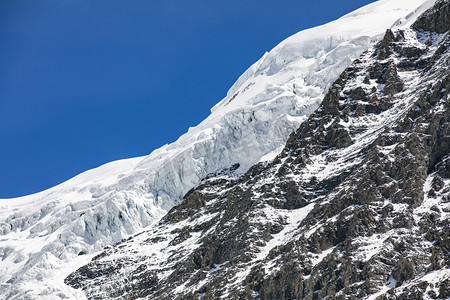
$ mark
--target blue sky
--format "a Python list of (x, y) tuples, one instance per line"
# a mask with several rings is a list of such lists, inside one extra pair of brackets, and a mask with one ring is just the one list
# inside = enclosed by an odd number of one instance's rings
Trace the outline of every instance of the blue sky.
[(350, 1), (232, 0), (225, 1), (191, 0), (0, 0), (0, 198), (9, 198), (37, 192), (54, 186), (84, 171), (113, 160), (144, 155), (165, 144), (173, 142), (191, 126), (195, 126), (209, 114), (209, 109), (223, 98), (231, 85), (248, 67), (285, 38), (301, 30), (328, 22), (373, 1), (354, 0)]

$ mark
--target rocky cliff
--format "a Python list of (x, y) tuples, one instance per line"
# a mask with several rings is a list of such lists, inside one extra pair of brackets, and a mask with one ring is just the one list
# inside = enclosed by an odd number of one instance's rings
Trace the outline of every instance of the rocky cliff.
[(408, 29), (394, 31), (388, 30), (381, 41), (367, 51), (340, 75), (331, 87), (319, 107), (290, 137), (284, 149), (273, 161), (256, 164), (240, 177), (221, 174), (207, 178), (196, 188), (187, 193), (182, 203), (172, 209), (157, 225), (142, 233), (109, 248), (65, 279), (65, 283), (75, 288), (82, 289), (89, 299), (123, 298), (178, 299), (450, 299), (450, 115), (449, 110), (450, 68), (450, 4), (448, 0), (440, 0)]

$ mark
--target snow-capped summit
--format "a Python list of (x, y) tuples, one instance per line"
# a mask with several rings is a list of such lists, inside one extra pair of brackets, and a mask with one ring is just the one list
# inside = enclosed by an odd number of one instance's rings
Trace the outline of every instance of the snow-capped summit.
[(170, 210), (157, 224), (102, 252), (65, 279), (66, 284), (81, 290), (91, 299), (232, 299), (266, 300), (360, 299), (394, 300), (407, 299), (450, 299), (450, 13), (450, 0), (439, 0), (434, 6), (419, 17), (410, 28), (386, 31), (382, 40), (372, 46), (340, 74), (315, 112), (291, 134), (282, 152), (272, 160), (254, 165), (246, 173), (235, 177), (224, 174), (209, 177), (184, 196), (183, 202)]
[(211, 109), (211, 115), (196, 127), (192, 128), (175, 142), (157, 149), (147, 156), (113, 162), (83, 173), (58, 186), (36, 194), (18, 198), (0, 200), (0, 297), (38, 298), (55, 296), (81, 298), (82, 294), (64, 285), (63, 278), (91, 258), (97, 252), (150, 225), (164, 215), (171, 207), (180, 202), (184, 194), (197, 185), (209, 174), (239, 163), (239, 168), (233, 172), (242, 173), (255, 163), (272, 158), (281, 151), (288, 137), (318, 106), (328, 89), (346, 67), (372, 44), (380, 39), (387, 28), (408, 26), (424, 11), (433, 4), (435, 0), (379, 0), (327, 24), (300, 32), (286, 39), (249, 68), (230, 89), (226, 97)]

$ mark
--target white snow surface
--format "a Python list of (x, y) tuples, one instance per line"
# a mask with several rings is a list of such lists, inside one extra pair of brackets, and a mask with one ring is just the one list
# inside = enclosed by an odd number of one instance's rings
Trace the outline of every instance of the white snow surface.
[(288, 137), (317, 107), (331, 84), (350, 63), (383, 35), (387, 28), (408, 27), (418, 15), (433, 4), (435, 0), (379, 0), (325, 25), (302, 31), (286, 39), (249, 68), (230, 89), (226, 97), (211, 109), (211, 115), (196, 127), (192, 128), (175, 142), (157, 149), (147, 156), (116, 161), (85, 172), (51, 189), (24, 197), (0, 200), (0, 299), (59, 299), (63, 297), (78, 299), (85, 297), (79, 292), (64, 285), (63, 278), (78, 267), (89, 261), (93, 254), (147, 227), (163, 216), (170, 208), (181, 201), (183, 195), (190, 189), (194, 187), (208, 174), (238, 163), (241, 167), (236, 171), (244, 172), (255, 163), (272, 158), (281, 151)]

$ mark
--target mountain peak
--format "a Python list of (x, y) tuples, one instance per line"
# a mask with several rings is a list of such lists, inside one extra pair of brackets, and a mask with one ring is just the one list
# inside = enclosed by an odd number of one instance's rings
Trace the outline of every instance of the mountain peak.
[[(63, 278), (95, 257), (92, 263), (82, 268), (67, 280), (72, 286), (86, 288), (88, 294), (108, 297), (131, 296), (130, 290), (136, 290), (135, 297), (152, 294), (162, 298), (169, 293), (201, 295), (211, 293), (215, 281), (223, 281), (215, 291), (222, 295), (242, 295), (242, 279), (248, 296), (269, 293), (266, 286), (277, 285), (276, 280), (262, 281), (260, 271), (267, 268), (260, 260), (276, 262), (281, 252), (300, 257), (306, 268), (289, 271), (291, 260), (281, 267), (286, 273), (269, 273), (291, 282), (288, 286), (292, 295), (299, 291), (299, 273), (308, 276), (324, 256), (336, 250), (334, 243), (344, 237), (343, 233), (322, 242), (311, 232), (316, 244), (304, 244), (306, 254), (287, 253), (296, 244), (299, 226), (320, 227), (313, 215), (326, 216), (339, 213), (326, 205), (326, 197), (345, 182), (346, 177), (363, 168), (368, 148), (356, 148), (361, 142), (368, 147), (378, 131), (393, 125), (405, 107), (396, 104), (396, 97), (416, 85), (414, 72), (437, 65), (446, 49), (442, 43), (444, 36), (438, 34), (422, 35), (416, 39), (414, 31), (403, 29), (404, 41), (395, 28), (406, 28), (435, 1), (417, 0), (380, 0), (330, 23), (298, 33), (282, 42), (241, 76), (207, 119), (171, 144), (163, 146), (144, 157), (114, 162), (86, 172), (56, 187), (38, 194), (14, 199), (1, 200), (0, 225), (2, 259), (0, 263), (1, 297), (33, 298), (59, 296), (81, 298), (83, 293), (64, 285)], [(123, 258), (123, 267), (129, 268), (129, 254), (140, 253), (131, 260), (141, 269), (123, 269), (130, 279), (112, 281), (121, 269), (111, 263), (122, 264), (108, 255), (114, 253)], [(379, 45), (346, 69), (359, 56), (382, 38), (387, 28), (391, 28), (393, 37), (388, 35)], [(111, 246), (145, 229), (150, 230), (115, 247)], [(446, 180), (430, 179), (434, 187), (446, 186)], [(79, 276), (92, 279), (97, 288), (85, 283)], [(438, 164), (442, 164), (440, 156), (430, 156)], [(383, 123), (383, 118), (390, 115), (392, 122)], [(441, 197), (442, 190), (433, 189), (436, 196)], [(353, 203), (355, 209), (368, 203)], [(411, 198), (410, 202), (420, 206), (420, 201)], [(173, 265), (179, 266), (181, 270), (173, 273)], [(423, 168), (432, 168), (432, 164), (423, 164)], [(211, 283), (207, 274), (215, 274)], [(280, 286), (271, 293), (281, 293)], [(247, 274), (256, 274), (254, 280)], [(232, 282), (226, 286), (225, 278)], [(104, 284), (114, 282), (112, 287)], [(106, 245), (107, 250), (99, 254)]]
[[(417, 27), (424, 22), (420, 19), (412, 28), (386, 31), (383, 39), (366, 51), (346, 69), (332, 85), (318, 108), (290, 136), (284, 149), (274, 160), (255, 164), (243, 175), (236, 177), (223, 174), (207, 179), (185, 196), (181, 204), (173, 208), (157, 225), (106, 251), (66, 278), (66, 283), (85, 292), (91, 298), (121, 297), (159, 299), (170, 297), (176, 299), (423, 299), (450, 298), (450, 266), (450, 119), (449, 110), (450, 72), (450, 34)], [(439, 2), (422, 16), (432, 19), (444, 6)]]

